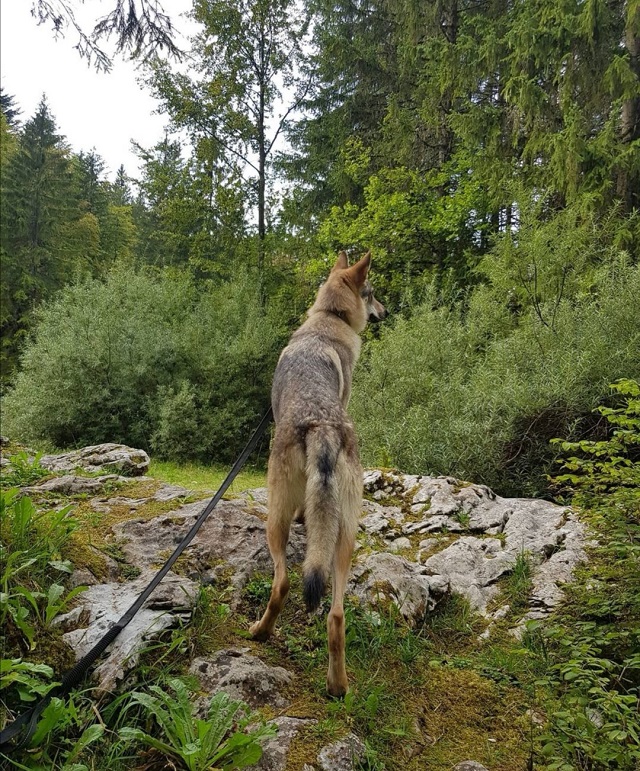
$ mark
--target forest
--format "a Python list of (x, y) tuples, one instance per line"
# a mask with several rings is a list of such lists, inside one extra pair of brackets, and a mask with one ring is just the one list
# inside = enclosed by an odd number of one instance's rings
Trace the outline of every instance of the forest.
[(353, 406), (365, 462), (480, 479), (506, 492), (543, 493), (550, 459), (548, 440), (556, 436), (587, 438), (598, 433), (591, 414), (616, 378), (640, 376), (639, 328), (640, 179), (637, 2), (432, 3), (227, 3), (206, 1), (193, 4), (200, 31), (190, 42), (188, 69), (159, 57), (150, 59), (144, 76), (167, 118), (167, 132), (154, 147), (138, 147), (142, 172), (134, 181), (122, 167), (107, 181), (98, 149), (72, 152), (44, 97), (35, 114), (20, 120), (19, 95), (2, 94), (2, 364), (7, 426), (17, 435), (62, 446), (121, 440), (168, 458), (227, 461), (268, 403), (271, 371), (290, 330), (299, 322), (338, 250), (372, 251), (375, 288), (394, 319), (369, 337), (358, 374)]
[[(627, 693), (625, 706), (601, 706), (608, 738), (568, 716), (587, 702), (565, 700), (573, 674), (564, 669), (551, 686), (529, 671), (531, 687), (552, 688), (559, 716), (532, 757), (548, 771), (630, 771), (640, 757), (637, 715), (639, 621), (637, 583), (640, 533), (638, 479), (640, 348), (640, 1), (632, 0), (194, 0), (191, 16), (197, 27), (180, 62), (166, 50), (137, 47), (145, 55), (142, 78), (166, 118), (166, 130), (154, 146), (136, 146), (141, 171), (131, 176), (123, 165), (110, 178), (99, 148), (71, 148), (44, 95), (34, 115), (22, 114), (19, 94), (0, 93), (0, 216), (2, 433), (20, 443), (55, 451), (114, 441), (147, 451), (154, 459), (207, 466), (232, 463), (269, 404), (272, 375), (280, 352), (308, 309), (342, 248), (354, 259), (371, 249), (373, 284), (390, 317), (365, 331), (350, 405), (364, 466), (453, 478), (490, 486), (498, 495), (577, 501), (591, 511), (595, 530), (612, 522), (595, 565), (613, 584), (571, 594), (572, 617), (543, 652), (547, 664), (554, 644), (577, 670), (603, 665), (581, 693)], [(365, 769), (382, 770), (384, 751), (373, 742)], [(263, 443), (257, 469), (266, 465), (269, 443)], [(618, 639), (614, 618), (630, 624)], [(576, 617), (594, 625), (575, 631)], [(593, 458), (567, 461), (567, 452)]]

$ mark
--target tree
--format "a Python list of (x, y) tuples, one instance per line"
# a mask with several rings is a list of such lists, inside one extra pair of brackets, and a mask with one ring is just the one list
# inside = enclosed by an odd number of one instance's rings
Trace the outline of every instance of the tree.
[(101, 39), (115, 35), (116, 41), (115, 45), (116, 53), (145, 58), (158, 50), (166, 50), (169, 54), (179, 58), (181, 53), (173, 41), (174, 30), (170, 17), (165, 14), (159, 0), (115, 0), (115, 7), (105, 16), (99, 19), (90, 33), (86, 33), (76, 18), (73, 0), (33, 0), (32, 13), (39, 23), (50, 23), (56, 35), (62, 34), (64, 30), (70, 27), (76, 32), (78, 39), (76, 46), (81, 56), (94, 63), (98, 70), (110, 71), (112, 64), (111, 57), (100, 47)]
[[(218, 174), (221, 167), (226, 167), (234, 177), (238, 170), (252, 177), (257, 202), (258, 272), (264, 284), (265, 243), (268, 227), (268, 197), (271, 168), (278, 138), (304, 97), (309, 85), (309, 79), (300, 75), (304, 60), (302, 43), (308, 27), (308, 20), (295, 0), (241, 0), (232, 4), (227, 0), (196, 0), (192, 17), (204, 27), (193, 40), (190, 56), (194, 63), (189, 75), (173, 74), (165, 63), (156, 62), (150, 80), (155, 94), (162, 102), (175, 128), (189, 130), (195, 149), (195, 155), (211, 175)], [(283, 103), (285, 89), (291, 96)]]
[(14, 356), (20, 345), (28, 327), (28, 320), (35, 306), (45, 297), (71, 277), (72, 270), (64, 251), (57, 248), (60, 244), (59, 226), (70, 218), (73, 205), (72, 194), (72, 169), (68, 150), (43, 97), (34, 116), (25, 124), (16, 149), (6, 163), (2, 180), (2, 267), (4, 291), (1, 333), (5, 359)]
[(15, 97), (9, 94), (0, 86), (0, 111), (4, 117), (8, 125), (13, 129), (17, 128), (19, 121), (18, 116), (20, 115), (21, 111), (15, 103)]

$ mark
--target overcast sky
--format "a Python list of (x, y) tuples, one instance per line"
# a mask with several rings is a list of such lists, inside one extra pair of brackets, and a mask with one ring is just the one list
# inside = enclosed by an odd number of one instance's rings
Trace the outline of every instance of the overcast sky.
[[(74, 151), (96, 149), (108, 165), (108, 174), (111, 179), (121, 162), (131, 176), (135, 176), (139, 165), (129, 143), (133, 139), (145, 147), (154, 145), (164, 134), (165, 117), (154, 113), (158, 103), (138, 84), (135, 64), (116, 59), (111, 73), (98, 73), (88, 66), (73, 47), (77, 41), (77, 34), (69, 29), (64, 37), (56, 38), (48, 25), (38, 26), (31, 14), (31, 0), (2, 0), (0, 7), (0, 72), (2, 85), (6, 92), (14, 96), (22, 112), (20, 118), (24, 121), (31, 117), (44, 92), (59, 128)], [(95, 19), (107, 13), (113, 5), (109, 0), (87, 0), (84, 6), (77, 2), (78, 17), (86, 20), (85, 32), (92, 29)], [(190, 24), (179, 15), (191, 8), (191, 0), (163, 0), (164, 9), (178, 29), (186, 30)]]

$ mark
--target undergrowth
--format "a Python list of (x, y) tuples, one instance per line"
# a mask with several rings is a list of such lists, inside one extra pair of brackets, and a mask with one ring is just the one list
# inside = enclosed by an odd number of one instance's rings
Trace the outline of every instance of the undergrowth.
[[(201, 740), (214, 735), (212, 725), (188, 707), (185, 695), (198, 686), (188, 668), (193, 659), (233, 646), (245, 647), (268, 664), (287, 667), (294, 679), (283, 690), (287, 715), (309, 720), (291, 742), (287, 771), (299, 771), (305, 763), (315, 764), (320, 747), (354, 732), (367, 746), (359, 770), (448, 771), (463, 759), (474, 759), (493, 771), (636, 771), (640, 763), (638, 700), (640, 693), (640, 385), (624, 380), (613, 387), (619, 403), (599, 411), (610, 426), (609, 435), (599, 442), (558, 442), (555, 447), (566, 456), (561, 472), (553, 481), (557, 495), (575, 507), (595, 541), (558, 611), (546, 622), (529, 621), (520, 641), (510, 631), (522, 615), (531, 586), (532, 565), (527, 553), (520, 554), (510, 575), (500, 586), (500, 602), (512, 606), (508, 615), (494, 622), (489, 640), (480, 639), (487, 622), (472, 612), (465, 599), (452, 595), (414, 627), (409, 626), (392, 604), (373, 611), (351, 599), (346, 602), (347, 666), (352, 689), (342, 701), (328, 698), (324, 692), (327, 661), (326, 600), (320, 613), (307, 616), (301, 601), (301, 581), (297, 567), (290, 570), (291, 593), (273, 638), (264, 645), (249, 640), (247, 630), (264, 609), (270, 590), (271, 575), (253, 575), (237, 605), (224, 576), (201, 588), (191, 621), (148, 644), (135, 670), (135, 690), (98, 698), (90, 688), (75, 691), (66, 700), (54, 699), (41, 718), (35, 737), (12, 761), (15, 768), (125, 771), (133, 767), (205, 768), (217, 751)], [(4, 718), (13, 716), (49, 690), (66, 666), (53, 657), (51, 621), (73, 599), (64, 588), (77, 519), (64, 509), (38, 509), (29, 499), (7, 490), (3, 493), (3, 611), (9, 628), (0, 679)], [(220, 736), (220, 747), (234, 741), (245, 747), (243, 710), (239, 708)], [(261, 725), (280, 713), (267, 706), (251, 719)], [(227, 707), (214, 701), (213, 712), (223, 715)], [(80, 517), (90, 516), (82, 501), (78, 508)], [(26, 611), (11, 610), (9, 603), (19, 603)], [(254, 758), (259, 750), (252, 746), (247, 757)]]

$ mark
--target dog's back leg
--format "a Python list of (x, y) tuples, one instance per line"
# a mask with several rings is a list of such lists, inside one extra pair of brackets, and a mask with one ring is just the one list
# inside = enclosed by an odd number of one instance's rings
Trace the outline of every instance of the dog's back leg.
[(250, 628), (250, 633), (254, 639), (264, 641), (273, 633), (277, 618), (281, 611), (289, 590), (289, 580), (287, 574), (286, 551), (291, 523), (295, 512), (303, 503), (305, 482), (302, 470), (293, 468), (287, 458), (278, 455), (274, 450), (269, 463), (268, 480), (268, 506), (267, 541), (274, 564), (274, 575), (269, 602), (262, 618)]
[(348, 691), (348, 682), (345, 659), (345, 624), (343, 598), (348, 577), (362, 503), (362, 472), (358, 461), (340, 463), (340, 489), (343, 516), (332, 566), (332, 604), (327, 620), (327, 625), (329, 656), (329, 666), (327, 676), (327, 690), (331, 696), (342, 696)]

